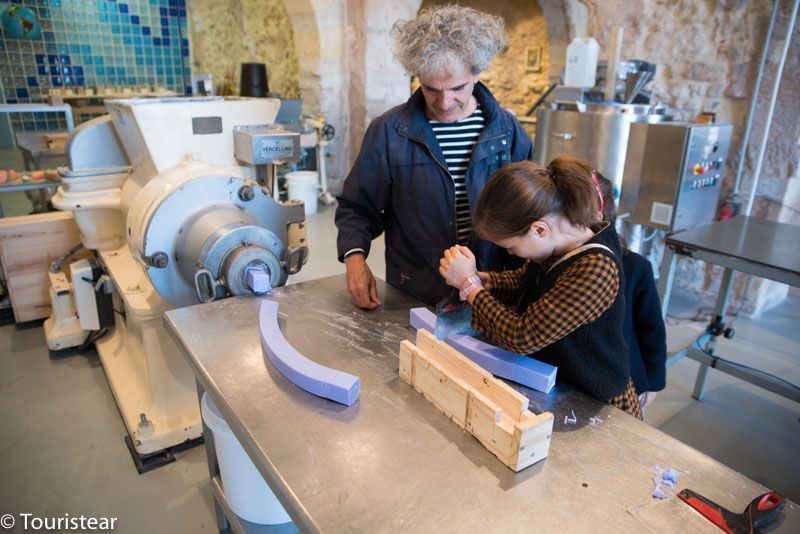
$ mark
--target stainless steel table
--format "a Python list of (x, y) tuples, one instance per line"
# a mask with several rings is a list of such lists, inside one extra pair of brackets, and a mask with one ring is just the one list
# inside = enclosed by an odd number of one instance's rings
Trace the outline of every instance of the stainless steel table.
[(668, 365), (685, 356), (695, 359), (700, 365), (694, 388), (693, 397), (699, 400), (703, 397), (709, 370), (715, 368), (800, 403), (800, 392), (762, 373), (746, 369), (731, 363), (715, 355), (716, 338), (723, 335), (732, 337), (733, 333), (726, 325), (726, 315), (734, 272), (738, 271), (800, 287), (800, 227), (773, 221), (744, 216), (739, 216), (667, 236), (659, 283), (659, 292), (662, 297), (662, 311), (666, 317), (677, 259), (680, 254), (724, 267), (715, 307), (715, 320), (708, 326), (712, 336), (704, 351), (693, 346), (671, 357)]
[[(208, 392), (258, 469), (301, 530), (313, 532), (648, 532), (719, 532), (675, 497), (660, 502), (653, 499), (653, 466), (670, 466), (682, 473), (677, 488), (689, 487), (738, 512), (766, 488), (686, 445), (616, 409), (560, 386), (547, 395), (518, 386), (530, 398), (532, 411), (552, 410), (556, 418), (549, 458), (516, 474), (397, 376), (399, 341), (415, 337), (408, 324), (409, 308), (418, 305), (413, 299), (379, 281), (384, 306), (368, 313), (352, 306), (342, 275), (280, 288), (267, 297), (280, 303), (280, 323), (286, 338), (298, 351), (319, 363), (361, 376), (360, 399), (350, 408), (306, 393), (285, 379), (262, 354), (257, 321), (259, 298), (239, 297), (167, 312), (163, 321), (194, 369), (200, 389)], [(248, 531), (227, 508), (216, 476), (212, 481), (221, 528)], [(773, 528), (800, 532), (800, 512), (791, 501)], [(212, 442), (207, 442), (212, 475), (217, 475)], [(564, 417), (574, 411), (578, 424), (565, 424)], [(598, 417), (602, 422), (591, 424), (589, 418)]]

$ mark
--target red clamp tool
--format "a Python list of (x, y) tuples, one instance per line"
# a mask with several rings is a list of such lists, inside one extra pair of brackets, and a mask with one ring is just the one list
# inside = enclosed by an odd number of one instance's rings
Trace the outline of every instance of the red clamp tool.
[(774, 521), (780, 514), (785, 504), (785, 498), (776, 492), (769, 492), (755, 498), (742, 513), (738, 514), (724, 508), (690, 489), (684, 489), (678, 493), (677, 497), (686, 503), (725, 532), (732, 534), (751, 534), (759, 533), (758, 529)]

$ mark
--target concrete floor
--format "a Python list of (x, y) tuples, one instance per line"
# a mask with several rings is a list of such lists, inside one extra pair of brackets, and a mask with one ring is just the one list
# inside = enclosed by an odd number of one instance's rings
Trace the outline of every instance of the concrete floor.
[[(212, 532), (216, 530), (203, 446), (181, 453), (177, 462), (143, 475), (138, 475), (123, 442), (124, 428), (95, 351), (50, 353), (46, 348), (41, 324), (0, 326), (0, 451), (0, 514), (27, 512), (42, 516), (72, 516), (119, 517), (116, 532)], [(697, 364), (684, 358), (669, 369), (667, 386), (646, 414), (646, 421), (776, 491), (800, 503), (800, 406), (713, 370), (704, 402), (690, 398)], [(743, 318), (736, 320), (736, 339), (722, 342), (718, 353), (740, 362), (756, 366), (798, 384), (800, 380), (800, 293), (794, 291), (784, 303), (758, 322)], [(344, 272), (343, 266), (335, 260), (335, 230), (332, 207), (322, 207), (319, 213), (309, 218), (310, 261), (291, 283)], [(702, 325), (682, 321), (669, 327), (670, 347), (675, 347), (696, 336)], [(383, 240), (376, 240), (370, 262), (377, 276), (384, 276)], [(679, 316), (693, 316), (693, 303), (677, 294), (669, 311)]]

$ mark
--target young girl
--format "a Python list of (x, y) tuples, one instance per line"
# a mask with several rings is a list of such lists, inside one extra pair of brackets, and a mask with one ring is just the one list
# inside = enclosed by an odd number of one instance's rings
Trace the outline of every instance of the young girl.
[(559, 377), (578, 386), (595, 398), (612, 404), (641, 419), (641, 409), (628, 370), (628, 353), (622, 332), (625, 309), (624, 282), (619, 241), (613, 227), (606, 222), (597, 223), (597, 215), (601, 210), (601, 198), (590, 164), (571, 156), (560, 156), (544, 167), (530, 161), (508, 164), (495, 173), (484, 188), (475, 209), (473, 225), (480, 236), (529, 261), (518, 270), (491, 273), (477, 272), (473, 253), (464, 246), (450, 247), (440, 261), (440, 272), (448, 284), (461, 289), (462, 298), (471, 304), (473, 311), (472, 324), (499, 345), (520, 354), (529, 354), (559, 367)]

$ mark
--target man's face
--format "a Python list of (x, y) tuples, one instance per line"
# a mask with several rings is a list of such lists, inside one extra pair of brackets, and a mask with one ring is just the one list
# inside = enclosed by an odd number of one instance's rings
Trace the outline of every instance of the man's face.
[(460, 73), (437, 76), (420, 76), (420, 82), (426, 105), (426, 113), (429, 119), (447, 123), (461, 120), (469, 116), (475, 110), (471, 105), (473, 89), (478, 80), (478, 75), (473, 75), (468, 69)]

